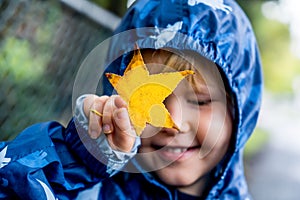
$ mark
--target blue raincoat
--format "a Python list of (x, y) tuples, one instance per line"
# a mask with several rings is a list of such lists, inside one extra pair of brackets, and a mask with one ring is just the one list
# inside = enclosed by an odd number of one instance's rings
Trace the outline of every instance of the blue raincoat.
[[(248, 19), (238, 5), (233, 0), (217, 0), (213, 1), (205, 0), (140, 0), (131, 5), (115, 33), (121, 33), (127, 30), (131, 30), (128, 34), (122, 35), (111, 41), (110, 59), (115, 60), (108, 70), (121, 74), (126, 66), (126, 56), (118, 57), (132, 50), (135, 43), (141, 48), (164, 48), (193, 51), (216, 63), (225, 76), (235, 101), (235, 140), (224, 161), (219, 164), (222, 169), (216, 180), (207, 195), (206, 199), (250, 199), (244, 175), (242, 154), (245, 143), (250, 136), (256, 124), (260, 107), (262, 91), (262, 76), (260, 58), (254, 34)], [(149, 173), (130, 173), (123, 171), (110, 170), (107, 166), (97, 160), (83, 143), (89, 143), (91, 148), (101, 156), (106, 159), (97, 149), (97, 144), (87, 136), (77, 134), (84, 128), (77, 126), (72, 118), (67, 128), (56, 122), (40, 123), (27, 128), (12, 141), (0, 143), (0, 199), (84, 199), (88, 196), (92, 199), (178, 199), (178, 195), (176, 190), (160, 183)], [(104, 93), (111, 93), (112, 87), (104, 80)], [(142, 171), (132, 158), (132, 166)]]

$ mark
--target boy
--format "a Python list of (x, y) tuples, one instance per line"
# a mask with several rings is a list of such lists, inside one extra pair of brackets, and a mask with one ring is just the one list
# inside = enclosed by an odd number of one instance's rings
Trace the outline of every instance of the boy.
[[(262, 85), (260, 59), (254, 35), (247, 19), (236, 3), (231, 1), (170, 1), (142, 0), (134, 3), (129, 9), (116, 33), (120, 33), (112, 42), (108, 58), (113, 60), (106, 71), (122, 74), (132, 56), (130, 52), (134, 43), (138, 45), (150, 74), (155, 74), (165, 71), (178, 71), (190, 69), (196, 72), (180, 82), (174, 91), (165, 99), (164, 104), (178, 128), (158, 128), (148, 123), (140, 137), (136, 137), (128, 115), (128, 105), (117, 95), (111, 95), (114, 88), (104, 79), (104, 94), (99, 96), (93, 95), (85, 95), (78, 98), (75, 110), (75, 115), (66, 129), (57, 123), (53, 122), (38, 124), (26, 129), (11, 143), (1, 143), (0, 174), (1, 179), (0, 198), (47, 199), (86, 199), (87, 197), (97, 199), (249, 199), (242, 166), (242, 149), (255, 126), (259, 109)], [(133, 28), (132, 32), (122, 33)]]

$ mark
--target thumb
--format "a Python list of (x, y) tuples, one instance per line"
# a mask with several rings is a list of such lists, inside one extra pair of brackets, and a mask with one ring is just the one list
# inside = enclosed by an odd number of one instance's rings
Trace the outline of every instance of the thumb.
[(115, 116), (113, 117), (116, 128), (121, 132), (122, 132), (130, 134), (131, 130), (131, 125), (130, 120), (127, 109), (123, 107), (123, 108), (116, 109), (113, 115)]
[(136, 135), (131, 125), (130, 120), (127, 109), (123, 107), (115, 110), (113, 114), (113, 122), (115, 126), (115, 128), (114, 132), (111, 137), (113, 143), (116, 148), (121, 151), (130, 152), (134, 144), (136, 137)]

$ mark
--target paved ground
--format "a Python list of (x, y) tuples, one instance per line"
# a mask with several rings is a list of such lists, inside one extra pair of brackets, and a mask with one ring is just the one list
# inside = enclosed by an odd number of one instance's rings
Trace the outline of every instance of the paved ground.
[(300, 101), (293, 99), (276, 99), (273, 97), (266, 95), (263, 103), (262, 112), (259, 122), (259, 127), (266, 129), (270, 134), (270, 139), (260, 153), (245, 163), (250, 192), (251, 192), (255, 200), (300, 200)]

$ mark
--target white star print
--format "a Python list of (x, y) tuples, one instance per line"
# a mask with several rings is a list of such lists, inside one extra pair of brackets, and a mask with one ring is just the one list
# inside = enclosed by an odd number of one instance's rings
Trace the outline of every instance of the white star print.
[(5, 158), (7, 150), (7, 146), (8, 147), (7, 145), (0, 153), (0, 169), (8, 164), (11, 160), (11, 158)]

